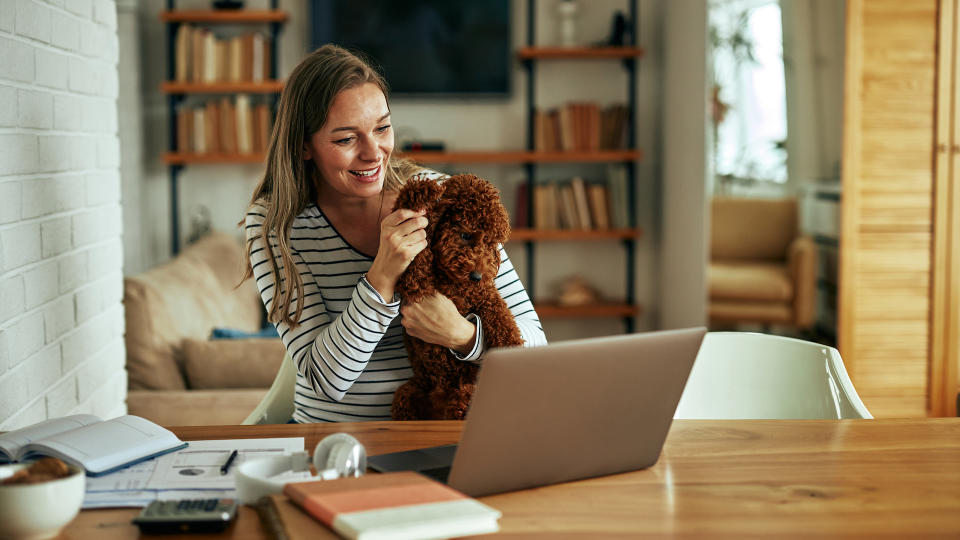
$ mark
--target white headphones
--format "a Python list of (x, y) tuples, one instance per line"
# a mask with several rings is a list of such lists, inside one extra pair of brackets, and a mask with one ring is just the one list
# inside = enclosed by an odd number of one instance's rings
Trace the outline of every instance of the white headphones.
[(345, 433), (337, 433), (326, 437), (317, 444), (312, 457), (312, 463), (317, 471), (315, 476), (310, 473), (311, 460), (307, 452), (296, 452), (288, 456), (271, 457), (249, 461), (238, 466), (236, 475), (237, 496), (241, 504), (253, 504), (263, 496), (282, 492), (284, 485), (288, 483), (330, 479), (363, 475), (367, 467), (366, 451), (363, 445), (353, 437)]

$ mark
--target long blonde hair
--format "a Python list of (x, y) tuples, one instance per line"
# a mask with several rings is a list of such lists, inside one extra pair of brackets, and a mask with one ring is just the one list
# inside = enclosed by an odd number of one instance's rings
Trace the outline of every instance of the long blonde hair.
[[(265, 252), (276, 286), (273, 300), (268, 310), (268, 320), (275, 323), (283, 321), (296, 328), (303, 309), (303, 282), (291, 255), (290, 234), (293, 221), (305, 208), (317, 200), (316, 182), (322, 181), (313, 161), (304, 160), (303, 147), (310, 137), (324, 125), (331, 105), (339, 92), (368, 83), (376, 84), (387, 97), (388, 89), (384, 79), (366, 62), (354, 54), (336, 45), (328, 44), (317, 49), (298, 64), (287, 79), (278, 104), (276, 116), (268, 147), (265, 173), (252, 194), (250, 205), (261, 204), (265, 209), (263, 222), (259, 235), (252, 236), (247, 244), (247, 260), (244, 280), (253, 275), (250, 257), (254, 241), (263, 237)], [(396, 190), (420, 168), (408, 160), (394, 158), (391, 153), (385, 168), (384, 189)], [(294, 290), (296, 294), (296, 308), (294, 313), (289, 313)], [(282, 264), (280, 269), (275, 258), (278, 253)]]

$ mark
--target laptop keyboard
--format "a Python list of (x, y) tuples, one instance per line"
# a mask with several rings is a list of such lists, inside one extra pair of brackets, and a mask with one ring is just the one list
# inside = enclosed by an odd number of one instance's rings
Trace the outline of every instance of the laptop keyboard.
[(446, 483), (450, 472), (451, 468), (450, 466), (443, 466), (434, 468), (419, 470), (417, 472), (442, 483)]

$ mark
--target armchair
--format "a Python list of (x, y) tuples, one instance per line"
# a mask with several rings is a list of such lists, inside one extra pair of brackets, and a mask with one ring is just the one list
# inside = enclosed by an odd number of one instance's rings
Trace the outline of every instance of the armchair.
[(812, 239), (799, 234), (797, 202), (794, 198), (770, 199), (717, 197), (712, 200), (710, 261), (708, 269), (709, 315), (711, 323), (744, 323), (781, 324), (801, 329), (809, 328), (814, 320), (815, 311), (816, 248)]

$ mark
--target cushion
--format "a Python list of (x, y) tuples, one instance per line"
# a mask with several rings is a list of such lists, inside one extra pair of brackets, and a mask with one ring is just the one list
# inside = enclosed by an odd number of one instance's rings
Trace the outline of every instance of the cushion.
[(733, 259), (757, 259), (774, 261), (785, 259), (789, 245), (798, 234), (797, 204), (795, 199), (770, 199), (714, 197), (711, 203), (711, 258), (728, 260)]
[(733, 261), (711, 262), (708, 268), (709, 295), (711, 300), (720, 299), (747, 301), (760, 301), (789, 302), (793, 297), (794, 292), (792, 280), (785, 265), (765, 263), (748, 263)]
[(127, 277), (124, 281), (124, 297), (126, 320), (127, 369), (130, 389), (163, 389), (178, 390), (186, 387), (176, 355), (183, 338), (206, 339), (214, 327), (227, 327), (253, 332), (260, 329), (262, 308), (255, 284), (250, 280), (237, 287), (244, 256), (241, 241), (225, 233), (213, 232), (191, 245), (179, 256), (164, 264), (139, 275)]
[(790, 324), (792, 320), (792, 310), (790, 305), (786, 303), (760, 302), (735, 302), (719, 300), (710, 302), (709, 309), (709, 317), (712, 322), (748, 322), (779, 323)]
[(181, 347), (182, 361), (188, 384), (191, 389), (256, 388), (268, 388), (273, 382), (285, 353), (285, 349), (280, 339), (208, 340), (184, 339)]
[(256, 408), (267, 392), (266, 387), (256, 389), (159, 391), (131, 390), (127, 396), (127, 407), (129, 414), (140, 416), (164, 426), (217, 425), (238, 425)]

